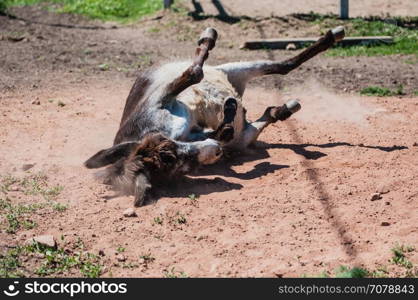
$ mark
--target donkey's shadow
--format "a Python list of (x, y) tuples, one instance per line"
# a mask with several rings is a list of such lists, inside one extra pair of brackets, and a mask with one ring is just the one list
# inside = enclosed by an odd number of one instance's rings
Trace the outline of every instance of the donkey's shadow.
[(281, 169), (290, 167), (287, 165), (282, 165), (272, 164), (269, 162), (263, 162), (257, 165), (251, 170), (245, 173), (238, 173), (231, 168), (234, 166), (241, 165), (248, 162), (269, 158), (270, 156), (268, 152), (269, 149), (289, 149), (308, 160), (315, 160), (327, 156), (327, 154), (321, 151), (315, 150), (308, 150), (307, 147), (315, 147), (323, 149), (338, 147), (357, 147), (373, 149), (388, 152), (403, 150), (408, 149), (408, 147), (395, 145), (393, 146), (375, 146), (360, 144), (353, 144), (345, 142), (337, 142), (321, 144), (313, 144), (309, 143), (303, 144), (271, 144), (259, 141), (257, 141), (252, 148), (250, 148), (243, 153), (228, 153), (226, 157), (220, 162), (216, 164), (204, 167), (199, 173), (199, 175), (220, 175), (226, 177), (234, 177), (239, 179), (248, 180), (263, 176)]
[[(206, 195), (233, 190), (238, 190), (243, 188), (242, 183), (232, 182), (223, 178), (235, 178), (239, 180), (250, 180), (261, 177), (285, 168), (289, 168), (289, 165), (285, 165), (273, 164), (269, 162), (262, 162), (256, 165), (250, 170), (243, 173), (239, 173), (232, 169), (234, 166), (243, 165), (244, 163), (269, 158), (270, 156), (268, 152), (269, 149), (289, 149), (309, 160), (315, 160), (327, 156), (326, 153), (316, 150), (308, 150), (307, 147), (315, 147), (323, 149), (338, 147), (358, 147), (374, 149), (387, 152), (409, 149), (405, 146), (373, 146), (361, 144), (356, 145), (345, 142), (338, 142), (322, 144), (273, 144), (257, 141), (253, 147), (248, 149), (241, 153), (236, 152), (232, 153), (226, 153), (226, 156), (218, 163), (211, 165), (203, 166), (193, 175), (182, 177), (172, 182), (166, 183), (160, 187), (155, 186), (152, 200), (146, 202), (145, 205), (157, 202), (159, 198), (166, 197), (170, 198), (183, 197), (188, 197), (191, 195)], [(107, 199), (118, 197), (117, 194)], [(208, 176), (216, 176), (213, 178), (205, 178)]]

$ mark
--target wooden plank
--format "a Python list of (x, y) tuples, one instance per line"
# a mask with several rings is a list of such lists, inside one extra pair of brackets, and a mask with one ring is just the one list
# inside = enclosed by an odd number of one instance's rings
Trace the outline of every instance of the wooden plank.
[(349, 0), (340, 0), (340, 18), (343, 19), (349, 19)]
[[(293, 44), (297, 48), (301, 48), (309, 44), (316, 42), (319, 38), (286, 38), (284, 39), (274, 39), (254, 40), (245, 42), (240, 48), (253, 50), (258, 49), (286, 49), (289, 44)], [(347, 37), (338, 43), (344, 46), (361, 45), (368, 45), (385, 43), (388, 44), (393, 43), (393, 37), (389, 36), (365, 36), (363, 37)]]

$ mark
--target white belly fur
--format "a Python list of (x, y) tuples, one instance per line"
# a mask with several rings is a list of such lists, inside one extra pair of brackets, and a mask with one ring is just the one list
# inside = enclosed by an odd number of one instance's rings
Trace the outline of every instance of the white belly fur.
[[(176, 97), (180, 105), (173, 105), (170, 109), (173, 115), (173, 138), (183, 139), (190, 131), (193, 127), (201, 127), (216, 130), (223, 121), (223, 104), (228, 97), (233, 97), (238, 101), (237, 115), (234, 122), (235, 136), (233, 140), (227, 144), (232, 144), (239, 139), (244, 126), (244, 119), (241, 98), (228, 80), (227, 75), (222, 71), (211, 66), (203, 66), (204, 78), (201, 82), (188, 88)], [(167, 64), (160, 67), (153, 75), (155, 82), (154, 84), (159, 85), (170, 82), (175, 78), (179, 76), (190, 66), (191, 62), (176, 62)]]

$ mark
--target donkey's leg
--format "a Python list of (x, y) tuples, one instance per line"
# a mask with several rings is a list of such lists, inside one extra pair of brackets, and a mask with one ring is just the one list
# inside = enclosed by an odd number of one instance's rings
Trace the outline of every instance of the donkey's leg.
[(167, 97), (169, 98), (177, 95), (192, 85), (199, 83), (203, 78), (203, 72), (202, 68), (204, 63), (208, 57), (209, 51), (213, 49), (215, 45), (217, 37), (217, 33), (215, 29), (211, 28), (207, 28), (201, 35), (196, 50), (195, 57), (193, 62), (191, 66), (183, 72), (183, 74), (170, 83), (167, 87), (166, 92)]
[(267, 61), (242, 62), (225, 64), (217, 66), (217, 68), (223, 71), (227, 74), (229, 80), (236, 90), (242, 96), (247, 82), (254, 77), (272, 74), (280, 74), (284, 75), (298, 67), (303, 63), (331, 47), (335, 43), (343, 39), (345, 34), (342, 25), (329, 31), (315, 43), (294, 57), (281, 62)]
[(241, 137), (240, 146), (244, 148), (256, 141), (260, 133), (270, 124), (274, 123), (278, 121), (283, 121), (289, 118), (293, 114), (299, 110), (300, 110), (301, 106), (297, 100), (291, 100), (282, 106), (272, 107), (268, 107), (263, 114), (259, 119), (251, 123), (247, 124), (247, 126), (243, 132)]

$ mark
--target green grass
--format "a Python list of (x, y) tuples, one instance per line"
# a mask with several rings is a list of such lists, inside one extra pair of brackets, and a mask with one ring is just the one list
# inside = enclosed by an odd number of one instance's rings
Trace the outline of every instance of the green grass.
[(403, 87), (401, 84), (396, 90), (392, 90), (388, 88), (384, 87), (374, 86), (370, 86), (363, 89), (360, 92), (361, 95), (372, 96), (384, 97), (395, 96), (405, 95), (405, 92), (403, 91)]
[(163, 224), (163, 220), (162, 217), (158, 217), (160, 216), (156, 217), (153, 219), (153, 223), (158, 225), (162, 225)]
[(369, 272), (365, 269), (356, 267), (352, 268), (349, 268), (345, 266), (340, 266), (335, 272), (335, 277), (338, 278), (364, 278), (368, 276), (369, 276)]
[(165, 270), (164, 273), (164, 277), (167, 278), (186, 278), (190, 277), (184, 272), (176, 270), (174, 267), (169, 270)]
[(341, 266), (332, 272), (323, 271), (322, 273), (315, 275), (307, 275), (305, 274), (301, 277), (326, 278), (334, 277), (337, 278), (363, 278), (367, 277), (374, 278), (388, 278), (391, 274), (390, 269), (394, 270), (393, 266), (398, 266), (401, 268), (394, 268), (402, 275), (396, 274), (400, 277), (417, 278), (418, 276), (418, 268), (409, 260), (407, 256), (411, 256), (411, 253), (417, 249), (412, 246), (401, 245), (397, 243), (391, 250), (392, 256), (388, 263), (392, 264), (388, 266), (382, 265), (373, 270), (369, 270), (364, 268), (356, 267), (351, 268), (346, 266)]
[[(29, 245), (22, 246), (18, 246), (4, 253), (0, 254), (0, 278), (35, 276), (34, 275), (43, 277), (62, 274), (71, 270), (78, 270), (82, 276), (92, 278), (99, 277), (102, 271), (102, 267), (99, 257), (88, 252), (83, 251), (83, 249), (76, 249), (79, 251), (69, 252), (59, 248), (56, 249), (44, 246), (36, 242)], [(34, 264), (33, 257), (36, 257)]]
[(408, 259), (405, 254), (411, 252), (415, 250), (414, 247), (401, 245), (396, 245), (395, 247), (391, 249), (393, 255), (392, 260), (394, 264), (402, 266), (410, 270), (413, 266), (412, 262), (408, 260)]
[(127, 22), (136, 20), (144, 16), (155, 12), (162, 9), (163, 5), (163, 0), (6, 0), (1, 7), (4, 11), (8, 7), (14, 6), (31, 5), (42, 3), (47, 3), (48, 7), (58, 12), (81, 14), (93, 19), (98, 19), (108, 21), (112, 21)]
[[(31, 214), (35, 213), (39, 210), (50, 206), (54, 211), (62, 212), (67, 209), (67, 205), (55, 201), (55, 198), (59, 195), (63, 188), (62, 186), (58, 185), (50, 186), (47, 181), (47, 177), (40, 174), (36, 174), (34, 175), (30, 175), (23, 178), (19, 178), (8, 175), (1, 178), (0, 181), (0, 190), (3, 196), (0, 196), (0, 215), (3, 217), (1, 223), (0, 221), (1, 228), (5, 228), (6, 233), (12, 234), (16, 233), (19, 229), (31, 229), (36, 227), (37, 225), (35, 221), (31, 220)], [(8, 193), (12, 192), (20, 192), (25, 195), (34, 196), (41, 196), (44, 201), (30, 204), (20, 203), (15, 203), (8, 197)]]
[[(334, 15), (323, 15), (312, 13), (303, 17), (304, 20), (320, 25), (322, 33), (336, 26), (341, 25), (345, 26), (346, 30), (346, 36), (354, 37), (359, 36), (391, 36), (395, 39), (393, 44), (366, 45), (348, 46), (337, 46), (327, 51), (326, 55), (331, 56), (374, 56), (400, 54), (409, 54), (418, 56), (418, 32), (417, 27), (418, 21), (418, 17), (406, 17), (404, 18), (398, 17), (385, 20), (381, 19), (369, 19), (357, 18), (344, 21), (339, 19)], [(406, 23), (411, 24), (407, 29)]]

